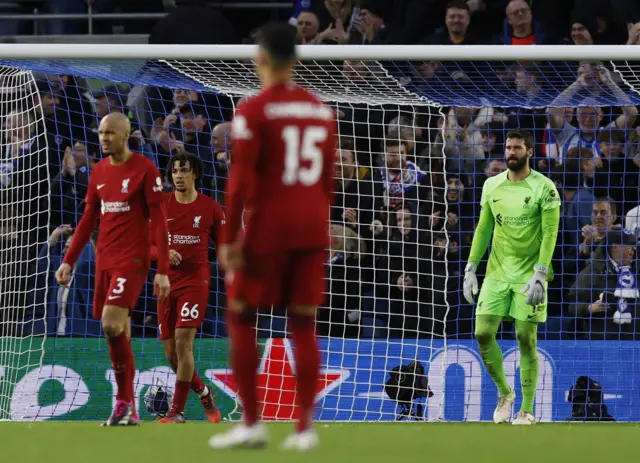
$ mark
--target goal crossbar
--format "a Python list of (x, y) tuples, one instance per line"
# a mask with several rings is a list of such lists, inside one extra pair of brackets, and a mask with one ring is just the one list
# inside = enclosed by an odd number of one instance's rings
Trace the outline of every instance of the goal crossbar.
[[(499, 45), (460, 45), (453, 47), (433, 45), (322, 45), (300, 45), (298, 48), (300, 60), (326, 60), (343, 59), (374, 60), (430, 60), (445, 61), (500, 60), (504, 61), (527, 60), (568, 61), (595, 60), (637, 60), (639, 47), (631, 45), (589, 45), (583, 46), (561, 45), (538, 45), (526, 47), (514, 47)], [(203, 60), (207, 59), (226, 60), (239, 60), (250, 59), (255, 55), (256, 45), (173, 45), (125, 44), (0, 44), (0, 59), (106, 59), (173, 60)]]

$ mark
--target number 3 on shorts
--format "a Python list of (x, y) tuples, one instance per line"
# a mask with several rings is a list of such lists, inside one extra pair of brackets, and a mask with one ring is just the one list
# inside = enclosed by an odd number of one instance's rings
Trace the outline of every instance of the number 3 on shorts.
[(121, 295), (124, 291), (125, 290), (124, 285), (128, 279), (119, 277), (116, 280), (116, 287), (111, 291), (112, 295), (111, 295), (106, 299), (110, 300), (117, 299), (121, 297)]
[(193, 307), (189, 308), (188, 306), (189, 302), (185, 302), (182, 307), (180, 311), (180, 316), (183, 318), (190, 318), (193, 320), (197, 320), (199, 316), (198, 305), (198, 304), (193, 305)]

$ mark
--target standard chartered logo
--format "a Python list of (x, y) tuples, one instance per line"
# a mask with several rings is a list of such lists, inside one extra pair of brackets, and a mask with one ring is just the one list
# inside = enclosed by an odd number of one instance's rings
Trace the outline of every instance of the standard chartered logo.
[(524, 215), (518, 216), (504, 216), (501, 214), (496, 215), (496, 221), (499, 226), (503, 226), (503, 225), (515, 227), (524, 227), (530, 224), (530, 218)]

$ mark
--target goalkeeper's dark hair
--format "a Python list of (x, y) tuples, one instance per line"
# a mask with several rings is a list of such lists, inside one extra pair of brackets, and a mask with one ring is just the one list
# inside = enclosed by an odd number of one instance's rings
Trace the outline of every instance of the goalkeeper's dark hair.
[(195, 177), (195, 186), (197, 190), (201, 188), (203, 173), (203, 164), (199, 157), (189, 152), (184, 152), (173, 155), (167, 167), (167, 171), (166, 175), (169, 182), (172, 186), (175, 186), (172, 175), (172, 171), (177, 161), (182, 168), (188, 162)]
[(508, 132), (504, 140), (511, 139), (519, 139), (524, 140), (527, 149), (532, 149), (534, 148), (533, 144), (533, 140), (530, 133), (527, 131), (519, 129), (513, 129)]
[(271, 22), (262, 27), (256, 35), (256, 40), (259, 46), (267, 52), (273, 64), (277, 67), (285, 67), (290, 65), (296, 61), (296, 51), (297, 33), (296, 28), (287, 23), (277, 22)]

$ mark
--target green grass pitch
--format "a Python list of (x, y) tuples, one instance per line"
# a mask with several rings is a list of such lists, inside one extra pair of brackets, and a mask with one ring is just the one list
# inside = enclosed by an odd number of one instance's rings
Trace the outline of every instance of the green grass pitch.
[(539, 424), (532, 427), (518, 427), (485, 423), (367, 423), (351, 424), (341, 423), (317, 424), (322, 446), (306, 454), (282, 452), (277, 445), (293, 427), (290, 423), (268, 424), (271, 440), (266, 449), (218, 451), (209, 448), (208, 439), (213, 433), (226, 429), (229, 424), (188, 423), (184, 425), (161, 425), (145, 422), (140, 428), (102, 428), (95, 422), (49, 422), (45, 423), (0, 423), (0, 451), (3, 462), (73, 463), (82, 462), (97, 463), (119, 461), (135, 463), (159, 462), (194, 463), (227, 462), (257, 463), (316, 462), (386, 462), (409, 461), (444, 463), (518, 463), (627, 462), (640, 461), (640, 426), (633, 424)]

